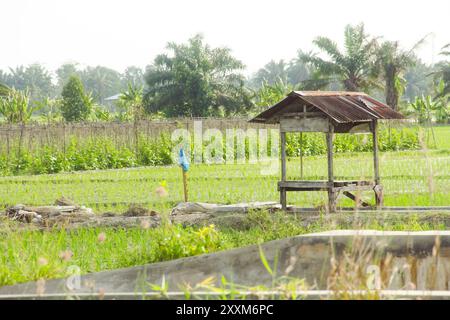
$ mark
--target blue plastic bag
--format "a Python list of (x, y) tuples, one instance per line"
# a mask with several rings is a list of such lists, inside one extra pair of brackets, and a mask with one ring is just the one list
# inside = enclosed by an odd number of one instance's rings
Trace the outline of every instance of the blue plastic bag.
[(184, 172), (187, 172), (189, 169), (189, 163), (187, 158), (184, 152), (183, 148), (180, 148), (179, 155), (179, 164), (182, 168)]

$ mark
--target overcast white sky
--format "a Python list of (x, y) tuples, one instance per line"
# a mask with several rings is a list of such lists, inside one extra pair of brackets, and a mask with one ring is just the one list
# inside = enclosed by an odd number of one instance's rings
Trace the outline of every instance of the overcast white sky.
[(163, 51), (168, 41), (182, 42), (197, 33), (202, 33), (208, 43), (214, 46), (226, 46), (232, 49), (233, 54), (246, 64), (248, 74), (255, 71), (271, 59), (282, 59), (289, 60), (295, 56), (297, 49), (310, 50), (312, 40), (320, 34), (342, 42), (344, 25), (364, 22), (369, 33), (391, 40), (400, 40), (406, 49), (428, 33), (434, 33), (418, 53), (425, 62), (431, 63), (439, 60), (438, 52), (441, 47), (450, 41), (450, 0), (407, 1), (395, 0), (360, 1), (356, 0), (323, 1), (319, 0), (261, 0), (257, 1), (237, 0), (83, 0), (0, 0), (0, 29), (2, 33), (0, 51), (0, 69), (38, 62), (53, 70), (65, 62), (76, 61), (84, 65), (102, 65), (122, 71), (126, 66), (135, 65), (143, 67), (151, 62), (155, 56)]

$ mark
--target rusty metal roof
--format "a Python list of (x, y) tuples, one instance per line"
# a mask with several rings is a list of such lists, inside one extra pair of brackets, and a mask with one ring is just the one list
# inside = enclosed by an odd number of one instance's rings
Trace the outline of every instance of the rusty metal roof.
[(404, 117), (399, 113), (393, 110), (387, 105), (378, 101), (362, 92), (319, 91), (292, 91), (287, 97), (268, 109), (261, 113), (249, 122), (270, 123), (279, 123), (279, 116), (286, 112), (285, 107), (297, 102), (315, 107), (337, 123), (342, 123), (363, 122), (378, 119), (403, 119)]

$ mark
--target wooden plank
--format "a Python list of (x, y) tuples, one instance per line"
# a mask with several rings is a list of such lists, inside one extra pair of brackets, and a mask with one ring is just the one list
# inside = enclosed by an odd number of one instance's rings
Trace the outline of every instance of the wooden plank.
[(353, 127), (349, 130), (349, 133), (354, 133), (352, 134), (359, 133), (369, 133), (372, 131), (370, 127), (370, 123), (364, 123), (357, 125)]
[(325, 118), (321, 118), (315, 117), (317, 118), (303, 118), (299, 119), (291, 118), (284, 118), (280, 119), (280, 131), (283, 132), (328, 132), (328, 120)]
[(324, 181), (280, 181), (278, 182), (278, 186), (281, 190), (281, 188), (293, 188), (301, 190), (302, 189), (307, 189), (324, 190), (328, 190), (329, 187), (328, 182)]
[(312, 112), (308, 112), (305, 111), (301, 112), (288, 112), (284, 113), (281, 115), (281, 119), (293, 118), (297, 117), (300, 118), (315, 118), (319, 117), (325, 118), (326, 116), (326, 114), (322, 112), (316, 112), (318, 111)]
[(358, 186), (372, 186), (373, 188), (374, 184), (373, 181), (361, 180), (351, 180), (347, 181), (334, 181), (334, 187), (338, 187), (353, 186), (351, 185)]
[(369, 190), (373, 190), (374, 185), (373, 184), (371, 185), (364, 185), (360, 186), (356, 185), (352, 185), (340, 187), (335, 187), (334, 189), (338, 191), (356, 191)]
[(368, 207), (370, 206), (367, 202), (363, 201), (359, 198), (358, 198), (354, 195), (348, 191), (344, 191), (343, 194), (344, 195), (346, 196), (357, 203), (357, 205), (362, 205), (364, 207)]
[[(279, 191), (285, 189), (288, 191), (325, 191), (330, 189), (329, 181), (295, 180), (290, 181), (279, 181), (277, 185)], [(350, 191), (354, 191), (373, 190), (374, 186), (374, 182), (362, 181), (357, 181), (357, 183), (363, 183), (361, 184), (346, 184), (349, 183), (354, 183), (353, 181), (347, 182), (342, 181), (336, 182), (335, 180), (333, 189), (337, 192)]]

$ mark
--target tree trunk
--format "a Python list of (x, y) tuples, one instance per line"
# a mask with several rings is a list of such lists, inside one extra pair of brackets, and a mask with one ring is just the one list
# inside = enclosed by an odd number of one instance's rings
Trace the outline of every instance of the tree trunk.
[(22, 122), (21, 124), (19, 140), (18, 153), (18, 157), (19, 161), (21, 159), (22, 151), (23, 138), (25, 126), (25, 123)]
[(345, 87), (347, 91), (359, 91), (359, 89), (358, 85), (357, 85), (355, 80), (351, 78), (344, 80), (344, 87)]
[(396, 74), (395, 70), (393, 68), (389, 68), (386, 72), (385, 79), (385, 90), (386, 104), (392, 108), (393, 110), (397, 111), (398, 109), (399, 94), (395, 84)]

